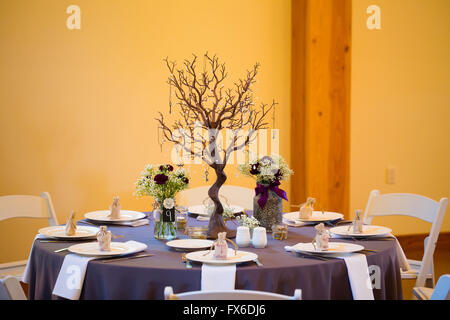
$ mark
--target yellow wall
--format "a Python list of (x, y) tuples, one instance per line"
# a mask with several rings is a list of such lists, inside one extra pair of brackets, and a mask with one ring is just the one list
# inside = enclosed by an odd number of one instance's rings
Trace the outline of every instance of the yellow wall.
[[(150, 210), (150, 199), (134, 199), (132, 185), (145, 163), (169, 162), (170, 144), (160, 154), (156, 139), (155, 117), (158, 110), (167, 109), (168, 100), (167, 73), (162, 60), (166, 56), (179, 61), (193, 53), (200, 56), (206, 51), (218, 54), (227, 64), (232, 79), (241, 76), (256, 60), (263, 64), (256, 90), (261, 99), (268, 101), (273, 97), (279, 102), (276, 123), (281, 135), (280, 154), (290, 159), (290, 0), (238, 0), (208, 1), (160, 0), (134, 1), (81, 0), (71, 1), (31, 0), (2, 0), (0, 7), (0, 194), (38, 194), (43, 191), (51, 192), (60, 223), (65, 220), (72, 209), (81, 213), (108, 207), (113, 195), (119, 195), (124, 207), (137, 210)], [(450, 150), (449, 146), (450, 90), (450, 2), (446, 0), (354, 0), (353, 5), (352, 40), (351, 183), (351, 209), (364, 208), (370, 191), (377, 188), (384, 192), (414, 192), (436, 199), (450, 195)], [(0, 222), (0, 247), (0, 262), (26, 258), (33, 235), (44, 222), (18, 220)], [(428, 232), (427, 224), (412, 219), (407, 225), (398, 219), (386, 218), (379, 222), (392, 226), (396, 234)], [(82, 30), (67, 30), (65, 9), (71, 4), (80, 5), (82, 12)], [(376, 3), (381, 7), (382, 30), (369, 31), (366, 27), (366, 7)], [(229, 183), (253, 186), (253, 180), (236, 178), (234, 165), (228, 168)], [(386, 185), (385, 170), (388, 165), (398, 169), (397, 185)], [(200, 166), (191, 167), (193, 186), (202, 185)], [(450, 231), (449, 213), (444, 222), (443, 230)]]
[[(382, 193), (395, 192), (405, 192), (421, 194), (437, 200), (443, 197), (450, 197), (450, 43), (450, 0), (354, 0), (353, 5), (352, 38), (351, 148), (351, 209), (364, 208), (371, 190), (378, 188)], [(429, 225), (412, 218), (405, 223), (405, 218), (378, 218), (378, 223), (390, 225), (396, 234), (429, 233)], [(366, 26), (366, 7), (375, 3), (381, 7), (381, 30), (369, 31)], [(393, 185), (386, 184), (385, 171), (387, 166), (397, 167), (397, 183)], [(450, 208), (447, 211), (442, 230), (450, 231)]]
[[(0, 5), (0, 194), (38, 194), (44, 190), (51, 193), (59, 221), (64, 222), (72, 209), (79, 213), (78, 218), (86, 211), (108, 208), (114, 194), (119, 195), (123, 208), (146, 211), (151, 208), (150, 199), (137, 199), (132, 195), (134, 182), (145, 163), (165, 163), (169, 161), (168, 151), (172, 147), (168, 144), (161, 153), (157, 144), (155, 118), (158, 110), (167, 110), (169, 90), (165, 82), (168, 75), (162, 60), (166, 56), (179, 61), (193, 53), (200, 56), (206, 51), (212, 54), (216, 53), (227, 63), (230, 78), (240, 77), (258, 60), (262, 66), (255, 92), (261, 100), (270, 101), (274, 97), (279, 103), (275, 127), (280, 128), (280, 152), (286, 159), (290, 159), (290, 15), (291, 5), (289, 0), (197, 0), (193, 1), (181, 0), (70, 0), (2, 0)], [(0, 222), (0, 263), (25, 258), (37, 229), (46, 224), (21, 220)], [(71, 3), (81, 6), (81, 30), (67, 30), (66, 25), (66, 9)], [(229, 183), (252, 187), (255, 183), (249, 179), (236, 179), (234, 166), (229, 166)], [(202, 185), (200, 167), (191, 167), (193, 186)], [(20, 226), (22, 233), (15, 232)]]

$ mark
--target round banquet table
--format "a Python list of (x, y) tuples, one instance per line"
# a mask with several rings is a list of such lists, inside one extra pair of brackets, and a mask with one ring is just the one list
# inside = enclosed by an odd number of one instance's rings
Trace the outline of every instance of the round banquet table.
[[(115, 235), (124, 235), (118, 241), (136, 240), (148, 245), (147, 252), (155, 254), (154, 256), (106, 263), (94, 260), (89, 262), (80, 299), (164, 299), (164, 286), (172, 286), (175, 293), (180, 292), (201, 290), (201, 264), (192, 263), (193, 268), (188, 269), (182, 261), (181, 252), (171, 249), (165, 245), (166, 241), (155, 239), (153, 235), (154, 224), (150, 216), (150, 224), (138, 227), (108, 225), (108, 229)], [(293, 295), (295, 289), (302, 289), (302, 299), (353, 299), (344, 259), (332, 259), (325, 261), (308, 258), (302, 258), (295, 254), (284, 250), (285, 245), (291, 246), (300, 242), (310, 242), (315, 234), (314, 228), (309, 226), (289, 227), (287, 240), (274, 240), (269, 232), (267, 248), (261, 249), (249, 247), (240, 249), (258, 254), (260, 261), (264, 266), (259, 268), (253, 261), (237, 265), (235, 289), (259, 290), (289, 295)], [(54, 253), (55, 249), (68, 247), (71, 242), (43, 243), (36, 239), (30, 258), (29, 299), (59, 299), (52, 292), (65, 256), (69, 251)], [(378, 265), (381, 271), (380, 288), (373, 290), (375, 299), (402, 299), (402, 294), (400, 269), (396, 254), (395, 241), (358, 241), (339, 239), (330, 241), (347, 241), (363, 245), (367, 249), (377, 250), (366, 254), (368, 265)], [(199, 221), (189, 217), (188, 226), (199, 225), (206, 225), (208, 221)], [(228, 227), (236, 228), (235, 222), (229, 220)], [(187, 236), (179, 234), (179, 238), (187, 238)]]

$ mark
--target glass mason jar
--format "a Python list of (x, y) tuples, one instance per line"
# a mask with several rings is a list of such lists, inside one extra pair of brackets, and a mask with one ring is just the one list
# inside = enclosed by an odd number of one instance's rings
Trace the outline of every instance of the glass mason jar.
[(176, 223), (177, 231), (186, 233), (187, 235), (187, 227), (188, 215), (188, 211), (186, 207), (177, 207), (176, 210)]
[(282, 223), (282, 198), (277, 195), (274, 191), (268, 189), (268, 199), (264, 207), (265, 208), (261, 208), (258, 201), (261, 196), (261, 194), (254, 197), (253, 204), (253, 215), (259, 222), (261, 227), (265, 227), (267, 231), (271, 231), (274, 224), (278, 224)]
[(158, 239), (171, 240), (177, 238), (177, 230), (176, 223), (175, 206), (171, 209), (165, 209), (161, 203), (159, 209), (155, 209), (154, 214), (155, 225), (154, 228), (154, 237)]

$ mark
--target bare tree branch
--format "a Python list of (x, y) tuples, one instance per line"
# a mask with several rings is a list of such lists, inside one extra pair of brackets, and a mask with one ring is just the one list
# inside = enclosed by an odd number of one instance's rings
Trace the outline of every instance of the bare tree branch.
[[(180, 146), (192, 156), (201, 157), (207, 164), (216, 169), (221, 165), (225, 166), (232, 152), (242, 149), (255, 139), (257, 130), (267, 128), (268, 124), (265, 120), (271, 110), (278, 104), (274, 100), (271, 105), (261, 103), (259, 107), (254, 106), (252, 86), (255, 82), (260, 66), (257, 62), (253, 68), (247, 71), (245, 77), (234, 82), (232, 88), (224, 89), (224, 83), (228, 74), (224, 63), (220, 63), (217, 55), (211, 56), (206, 53), (204, 57), (208, 66), (206, 70), (198, 73), (198, 57), (194, 55), (192, 59), (186, 59), (183, 63), (183, 68), (177, 68), (176, 63), (165, 58), (164, 60), (170, 73), (167, 83), (175, 88), (175, 98), (179, 101), (175, 104), (179, 111), (179, 119), (174, 121), (172, 125), (168, 125), (162, 113), (157, 120), (166, 140)], [(236, 135), (229, 139), (229, 145), (224, 147), (218, 145), (217, 140), (222, 129), (228, 129)], [(237, 135), (240, 130), (248, 130), (248, 136)], [(207, 137), (195, 131), (200, 130), (208, 130)], [(195, 146), (201, 146), (201, 150), (195, 150)]]

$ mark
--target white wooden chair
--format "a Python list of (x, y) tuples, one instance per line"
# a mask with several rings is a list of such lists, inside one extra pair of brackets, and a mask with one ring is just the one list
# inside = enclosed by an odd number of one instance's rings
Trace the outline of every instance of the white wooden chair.
[[(229, 201), (231, 205), (237, 205), (242, 207), (246, 210), (253, 210), (253, 199), (255, 195), (255, 190), (238, 186), (224, 185), (219, 189), (219, 196), (223, 196)], [(202, 203), (208, 196), (208, 191), (211, 186), (205, 186), (184, 190), (180, 194), (180, 199), (182, 204), (186, 206), (190, 206), (202, 204)]]
[(434, 289), (425, 287), (414, 287), (413, 290), (414, 295), (420, 300), (450, 300), (450, 274), (446, 274), (441, 276), (438, 281)]
[[(19, 195), (0, 196), (0, 221), (13, 218), (25, 217), (28, 218), (47, 218), (50, 226), (58, 225), (57, 219), (49, 192), (43, 192), (41, 196)], [(17, 261), (0, 264), (0, 276), (11, 275), (21, 279), (27, 260), (20, 260), (22, 261)]]
[(380, 194), (379, 190), (373, 190), (370, 195), (364, 214), (364, 222), (370, 225), (374, 216), (381, 216), (400, 215), (414, 217), (432, 224), (429, 235), (425, 241), (424, 255), (421, 261), (407, 259), (412, 270), (401, 271), (402, 279), (416, 279), (415, 287), (423, 287), (427, 280), (432, 283), (428, 285), (434, 286), (433, 256), (439, 234), (447, 206), (448, 202), (448, 198), (441, 198), (439, 202), (433, 200), (429, 198), (419, 195), (403, 193)]
[(19, 280), (15, 277), (10, 276), (6, 276), (6, 277), (0, 279), (0, 300), (27, 300), (26, 296), (20, 284)]
[(165, 287), (164, 294), (165, 300), (301, 300), (301, 296), (302, 292), (300, 289), (296, 289), (293, 296), (289, 296), (285, 295), (268, 292), (248, 290), (237, 290), (215, 291), (194, 291), (176, 294), (173, 293), (173, 288), (169, 286)]

